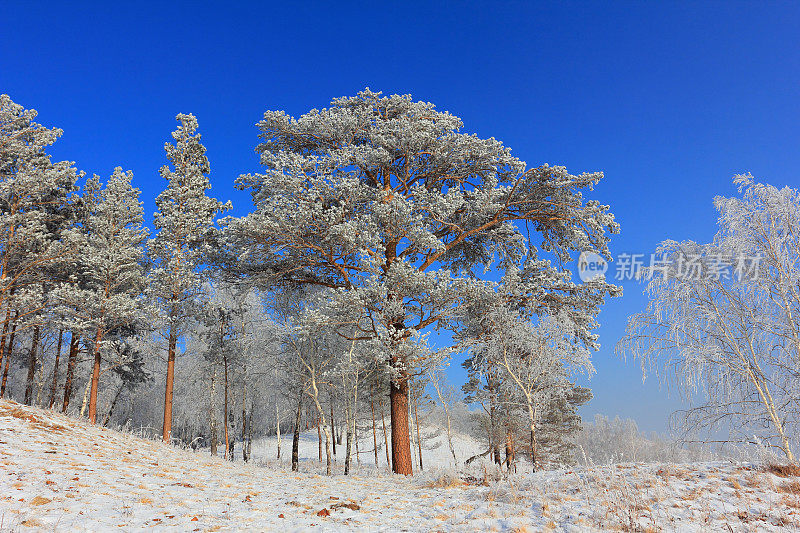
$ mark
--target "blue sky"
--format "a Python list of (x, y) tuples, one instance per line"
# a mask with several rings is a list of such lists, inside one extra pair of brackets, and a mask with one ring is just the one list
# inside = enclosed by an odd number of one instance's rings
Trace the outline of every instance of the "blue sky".
[[(770, 184), (800, 186), (800, 4), (785, 2), (552, 2), (460, 2), (348, 3), (238, 2), (216, 3), (20, 2), (4, 1), (0, 27), (0, 90), (22, 105), (39, 110), (39, 121), (66, 131), (53, 151), (55, 158), (74, 160), (81, 169), (107, 177), (117, 164), (133, 171), (149, 214), (162, 184), (156, 170), (165, 163), (163, 149), (179, 111), (196, 114), (211, 163), (213, 192), (219, 198), (234, 201), (234, 214), (244, 214), (251, 207), (248, 194), (233, 189), (233, 180), (241, 173), (257, 171), (255, 124), (266, 109), (283, 109), (294, 116), (366, 87), (390, 93), (409, 93), (463, 118), (465, 131), (498, 138), (530, 165), (562, 164), (573, 172), (602, 170), (607, 175), (592, 196), (610, 205), (623, 230), (612, 242), (612, 253), (649, 253), (664, 238), (707, 240), (716, 232), (712, 196), (733, 194), (732, 175), (747, 171)], [(680, 404), (650, 378), (643, 384), (637, 365), (617, 359), (612, 349), (624, 330), (626, 317), (646, 304), (639, 285), (626, 281), (624, 297), (611, 301), (600, 316), (602, 349), (594, 358), (597, 373), (590, 382), (596, 397), (582, 414), (603, 413), (635, 418), (642, 429), (664, 431), (668, 414)], [(463, 378), (458, 366), (450, 374), (455, 383)]]

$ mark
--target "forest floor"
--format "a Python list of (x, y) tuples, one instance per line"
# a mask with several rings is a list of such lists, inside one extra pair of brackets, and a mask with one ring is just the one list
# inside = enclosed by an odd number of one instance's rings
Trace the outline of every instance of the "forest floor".
[(327, 477), (314, 472), (292, 473), (281, 463), (264, 466), (232, 462), (97, 426), (48, 411), (24, 406), (10, 401), (0, 401), (0, 531), (93, 531), (153, 529), (159, 531), (330, 531), (353, 530), (384, 531), (583, 531), (587, 530), (662, 531), (775, 531), (800, 530), (800, 479), (756, 465), (717, 462), (673, 465), (630, 464), (518, 474), (498, 479), (485, 464), (458, 471), (451, 468), (434, 468), (412, 477), (394, 476), (374, 467), (358, 467), (356, 475)]

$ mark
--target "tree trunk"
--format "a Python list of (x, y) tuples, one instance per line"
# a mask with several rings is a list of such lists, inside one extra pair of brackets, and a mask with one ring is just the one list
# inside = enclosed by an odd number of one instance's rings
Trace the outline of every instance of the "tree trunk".
[(108, 411), (104, 419), (102, 426), (105, 427), (109, 424), (111, 418), (115, 407), (123, 389), (124, 389), (124, 382), (118, 389), (111, 403)]
[(374, 393), (371, 387), (370, 403), (372, 419), (373, 438), (374, 448), (374, 458), (376, 469), (379, 465), (379, 460), (377, 444), (377, 436), (376, 423), (374, 401)]
[(171, 438), (172, 415), (173, 401), (174, 371), (177, 339), (174, 325), (171, 325), (169, 334), (168, 355), (165, 392), (164, 412), (163, 421), (162, 440), (165, 442), (170, 442)]
[(62, 348), (63, 338), (63, 329), (60, 329), (57, 344), (57, 348), (55, 354), (54, 366), (53, 371), (53, 376), (48, 403), (48, 408), (52, 409), (54, 404), (59, 373), (59, 362)]
[[(278, 365), (275, 365), (275, 428), (275, 432), (278, 436), (278, 459), (282, 458), (281, 457), (281, 415), (280, 404), (278, 401)], [(302, 391), (299, 393), (302, 394)]]
[(247, 454), (247, 460), (249, 461), (251, 457), (252, 443), (252, 420), (254, 409), (254, 405), (251, 400), (251, 408), (248, 415), (247, 426), (247, 430), (246, 443), (242, 446), (246, 446)]
[(411, 455), (408, 413), (409, 413), (409, 377), (405, 369), (401, 369), (396, 383), (393, 379), (390, 385), (390, 406), (392, 453), (392, 469), (395, 474), (413, 475), (413, 467)]
[(332, 436), (331, 431), (324, 417), (324, 411), (319, 399), (319, 391), (316, 380), (315, 370), (313, 366), (307, 366), (310, 373), (310, 384), (312, 392), (311, 396), (313, 400), (324, 431), (325, 437), (326, 465), (326, 475), (332, 475), (332, 461), (331, 448)]
[(421, 472), (423, 468), (422, 446), (420, 432), (418, 410), (418, 394), (414, 394), (414, 415), (416, 428), (417, 440), (418, 452), (419, 466)]
[(242, 438), (242, 454), (243, 462), (247, 462), (249, 458), (248, 459), (246, 448), (247, 421), (246, 402), (246, 380), (243, 384), (242, 395), (242, 430), (241, 434)]
[(17, 320), (19, 316), (19, 312), (18, 309), (15, 313), (10, 335), (9, 339), (8, 350), (3, 371), (2, 379), (2, 383), (0, 386), (0, 398), (4, 398), (7, 384), (7, 380), (8, 376), (10, 363), (13, 356), (13, 349), (15, 336), (17, 325)]
[(35, 378), (37, 359), (37, 354), (39, 346), (40, 334), (40, 326), (36, 325), (33, 329), (33, 333), (31, 347), (28, 360), (28, 371), (27, 375), (24, 402), (27, 405), (32, 405), (33, 401), (33, 389)]
[(506, 466), (507, 470), (511, 471), (512, 467), (515, 467), (514, 462), (514, 454), (513, 435), (512, 430), (509, 423), (507, 423), (506, 432), (505, 452)]
[(85, 387), (84, 388), (83, 398), (79, 415), (82, 419), (86, 413), (86, 409), (88, 405), (88, 403), (92, 382), (91, 378), (89, 381), (88, 379)]
[(3, 325), (2, 333), (0, 336), (0, 371), (2, 371), (3, 365), (4, 360), (6, 355), (6, 344), (8, 332), (10, 326), (11, 320), (11, 309), (12, 308), (8, 307), (6, 313), (5, 319)]
[(229, 424), (228, 420), (229, 416), (228, 395), (228, 364), (227, 355), (223, 354), (224, 376), (224, 416), (223, 414), (225, 444), (224, 455), (225, 459), (228, 460), (230, 451), (229, 430)]
[(322, 439), (321, 420), (318, 414), (317, 419), (318, 442), (318, 454), (319, 462), (322, 463), (323, 461), (323, 448)]
[(352, 447), (353, 433), (351, 427), (351, 422), (352, 412), (350, 407), (350, 403), (348, 400), (345, 407), (346, 431), (346, 449), (345, 458), (344, 475), (349, 475), (350, 470)]
[(217, 430), (216, 407), (216, 366), (214, 366), (211, 377), (210, 391), (209, 412), (210, 438), (211, 439), (210, 446), (210, 452), (213, 458), (217, 456)]
[(74, 371), (77, 361), (77, 357), (79, 345), (79, 338), (71, 331), (70, 348), (65, 379), (63, 404), (62, 405), (62, 413), (65, 413), (69, 405), (71, 398), (73, 387)]
[(390, 449), (386, 424), (386, 419), (383, 406), (383, 397), (379, 397), (379, 402), (383, 433), (384, 439), (384, 443), (387, 465), (389, 468), (391, 465)]
[(446, 428), (449, 448), (454, 460), (454, 467), (458, 469), (458, 462), (456, 454), (453, 443), (452, 434), (451, 419), (450, 410), (446, 403), (443, 400), (443, 405), (445, 410), (446, 416)]
[(331, 392), (330, 397), (330, 413), (331, 415), (330, 426), (332, 434), (332, 447), (333, 455), (336, 456), (336, 434), (334, 416), (333, 395)]
[(102, 328), (98, 328), (97, 330), (94, 348), (94, 362), (91, 380), (91, 385), (89, 399), (89, 420), (92, 424), (96, 424), (97, 402), (97, 398), (99, 382), (99, 378), (101, 365), (101, 354)]
[(298, 394), (298, 401), (294, 429), (292, 447), (291, 470), (294, 471), (299, 471), (299, 451), (300, 429), (302, 415), (303, 399), (303, 392), (301, 388)]
[(281, 455), (281, 433), (280, 422), (281, 424), (280, 416), (278, 399), (276, 393), (275, 397), (276, 413), (276, 423), (277, 445), (277, 459), (280, 459)]
[(535, 411), (529, 399), (528, 404), (528, 408), (530, 424), (530, 456), (533, 473), (536, 471), (536, 441), (535, 418)]

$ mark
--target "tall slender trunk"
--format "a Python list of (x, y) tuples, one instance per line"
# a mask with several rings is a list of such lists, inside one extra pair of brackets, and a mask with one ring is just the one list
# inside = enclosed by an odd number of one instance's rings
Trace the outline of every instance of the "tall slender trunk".
[(331, 391), (330, 396), (330, 416), (331, 414), (330, 426), (332, 434), (332, 450), (334, 457), (336, 454), (336, 434), (334, 416), (333, 395)]
[(96, 334), (94, 346), (94, 362), (91, 380), (91, 385), (89, 399), (89, 419), (92, 424), (96, 424), (97, 402), (97, 398), (99, 382), (99, 378), (101, 365), (101, 351), (100, 349), (103, 335), (102, 328), (98, 328)]
[(323, 461), (323, 444), (322, 440), (321, 419), (319, 415), (317, 417), (318, 445), (318, 454), (319, 462), (322, 463)]
[(302, 419), (303, 397), (303, 391), (301, 387), (298, 393), (298, 400), (292, 445), (291, 470), (294, 471), (299, 471), (299, 451), (300, 427)]
[(349, 475), (350, 471), (351, 457), (352, 449), (353, 433), (351, 427), (352, 410), (349, 401), (345, 403), (346, 438), (346, 447), (345, 458), (344, 475)]
[(250, 459), (247, 455), (246, 445), (247, 425), (246, 397), (246, 380), (243, 384), (242, 395), (242, 430), (241, 434), (242, 446), (242, 456), (243, 462), (247, 462)]
[(376, 420), (375, 415), (374, 396), (374, 392), (371, 386), (370, 402), (372, 421), (373, 436), (374, 450), (374, 458), (376, 469), (379, 465), (379, 460), (377, 444), (377, 439)]
[(400, 366), (396, 380), (391, 380), (390, 389), (390, 408), (392, 455), (392, 469), (395, 474), (413, 475), (413, 465), (411, 457), (409, 415), (409, 377), (407, 371)]
[(280, 427), (281, 421), (279, 405), (278, 396), (278, 370), (276, 365), (274, 370), (275, 374), (275, 391), (274, 398), (276, 414), (276, 424), (277, 446), (277, 459), (279, 460), (281, 456), (281, 429)]
[(310, 395), (314, 402), (325, 436), (326, 466), (326, 475), (332, 475), (332, 463), (331, 446), (332, 436), (331, 431), (325, 420), (324, 411), (319, 398), (319, 389), (316, 380), (316, 369), (311, 365), (305, 365), (309, 373), (309, 384), (311, 388), (311, 392)]
[(74, 371), (77, 361), (77, 357), (79, 345), (79, 338), (76, 336), (74, 331), (71, 331), (70, 345), (64, 389), (64, 395), (62, 407), (62, 412), (66, 412), (70, 402), (73, 388)]
[(81, 407), (79, 415), (82, 419), (86, 413), (86, 409), (88, 405), (89, 396), (92, 383), (92, 379), (86, 381), (83, 394)]
[(13, 356), (13, 349), (17, 324), (17, 320), (19, 316), (19, 311), (15, 309), (15, 313), (11, 329), (11, 333), (9, 339), (8, 350), (4, 366), (2, 378), (2, 384), (0, 384), (0, 398), (4, 397), (6, 389), (10, 363)]
[(217, 369), (214, 365), (211, 377), (210, 390), (209, 413), (210, 437), (211, 440), (210, 445), (210, 452), (213, 457), (217, 457), (217, 440), (216, 395), (216, 377)]
[(114, 409), (122, 392), (124, 388), (124, 383), (122, 383), (117, 390), (113, 399), (111, 403), (108, 411), (103, 421), (102, 427), (106, 427), (109, 423), (113, 414)]
[(53, 372), (53, 376), (48, 403), (48, 408), (52, 409), (55, 402), (55, 398), (59, 373), (59, 363), (63, 341), (63, 329), (59, 329), (59, 333), (55, 355)]
[(33, 388), (35, 381), (35, 377), (40, 335), (40, 326), (37, 324), (33, 329), (32, 341), (28, 361), (28, 371), (27, 375), (24, 402), (27, 406), (33, 404)]
[(225, 447), (224, 454), (226, 460), (229, 459), (230, 448), (229, 433), (229, 423), (228, 421), (229, 417), (228, 394), (228, 364), (227, 355), (223, 354), (224, 376), (224, 428)]
[[(177, 338), (175, 330), (175, 326), (171, 324), (169, 334), (168, 354), (166, 380), (162, 438), (163, 442), (170, 442), (171, 438), (173, 399), (174, 372)], [(170, 316), (174, 317), (174, 313)]]
[(414, 415), (416, 428), (417, 440), (418, 452), (419, 466), (421, 472), (423, 469), (422, 444), (420, 433), (420, 428), (418, 412), (418, 394), (414, 394)]
[(536, 462), (537, 458), (536, 453), (536, 439), (535, 416), (535, 410), (529, 398), (528, 403), (528, 409), (530, 425), (530, 456), (532, 469), (535, 473), (536, 470)]
[(409, 410), (408, 414), (410, 439), (410, 443), (412, 464), (418, 465), (417, 450), (414, 432), (413, 402), (411, 397), (413, 388), (413, 385), (410, 384), (409, 397)]
[(247, 424), (247, 429), (246, 444), (242, 445), (246, 447), (247, 453), (247, 460), (249, 461), (251, 457), (252, 443), (252, 421), (254, 409), (254, 404), (251, 399), (251, 407), (248, 415)]
[(6, 344), (8, 332), (10, 326), (11, 320), (11, 307), (9, 306), (6, 310), (6, 314), (5, 319), (3, 325), (2, 333), (0, 336), (0, 372), (3, 368), (3, 364), (6, 354)]
[(386, 419), (383, 406), (383, 397), (379, 396), (380, 415), (381, 417), (383, 433), (384, 441), (384, 446), (386, 457), (387, 467), (391, 467), (390, 449), (387, 431), (386, 424)]
[(498, 439), (498, 430), (496, 418), (497, 409), (493, 405), (490, 410), (490, 431), (491, 435), (490, 439), (492, 451), (492, 456), (494, 461), (498, 466), (502, 466), (502, 461)]

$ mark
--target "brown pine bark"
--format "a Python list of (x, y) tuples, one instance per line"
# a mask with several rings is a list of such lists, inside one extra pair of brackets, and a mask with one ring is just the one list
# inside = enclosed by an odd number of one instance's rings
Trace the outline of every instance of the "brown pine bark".
[(27, 375), (24, 402), (27, 405), (31, 405), (33, 398), (33, 388), (35, 381), (35, 376), (40, 336), (40, 326), (36, 325), (33, 329), (32, 341), (28, 361), (28, 371)]
[(390, 410), (392, 454), (392, 469), (395, 474), (413, 475), (413, 465), (411, 456), (410, 427), (408, 418), (409, 408), (409, 377), (405, 369), (400, 369), (399, 375), (396, 382), (392, 380), (390, 386)]
[(100, 349), (102, 338), (102, 328), (98, 328), (97, 330), (94, 348), (94, 362), (91, 380), (91, 386), (89, 399), (88, 414), (89, 420), (92, 424), (96, 424), (97, 402), (97, 398), (101, 361), (101, 354)]
[(66, 411), (70, 402), (73, 388), (74, 369), (77, 362), (77, 357), (79, 345), (79, 340), (74, 331), (71, 334), (70, 345), (64, 389), (64, 395), (62, 407), (62, 413)]
[(55, 402), (55, 398), (59, 373), (59, 364), (63, 341), (63, 329), (60, 329), (56, 348), (53, 372), (53, 376), (48, 403), (48, 408), (52, 409)]
[(177, 340), (176, 335), (174, 330), (174, 326), (170, 326), (167, 367), (166, 380), (164, 410), (162, 438), (163, 442), (170, 442), (171, 437), (172, 415), (173, 397), (174, 375), (175, 356)]
[(9, 339), (8, 350), (3, 371), (2, 382), (0, 386), (0, 398), (4, 397), (7, 384), (10, 362), (13, 355), (13, 349), (19, 311), (15, 311), (15, 314)]

